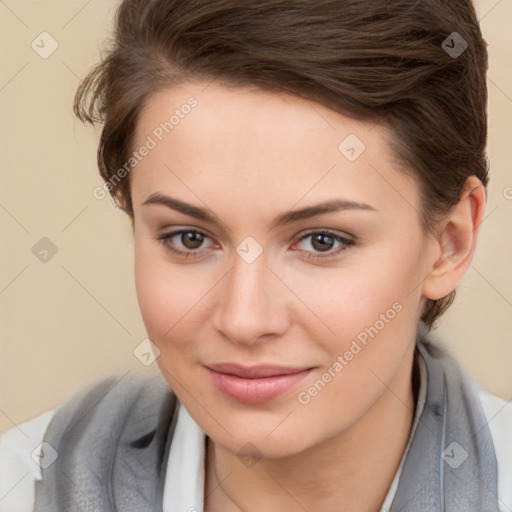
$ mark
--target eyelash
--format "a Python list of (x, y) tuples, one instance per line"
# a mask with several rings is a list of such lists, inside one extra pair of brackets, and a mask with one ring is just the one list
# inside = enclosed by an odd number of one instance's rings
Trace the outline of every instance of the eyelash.
[[(341, 236), (333, 232), (325, 230), (319, 230), (317, 231), (312, 231), (304, 235), (297, 240), (294, 245), (313, 235), (325, 235), (343, 244), (339, 249), (331, 252), (321, 253), (316, 253), (312, 251), (301, 251), (308, 253), (307, 259), (312, 259), (333, 258), (349, 250), (351, 246), (355, 245), (355, 241)], [(199, 250), (190, 250), (184, 251), (177, 249), (170, 244), (169, 240), (179, 234), (190, 233), (198, 234), (206, 238), (210, 238), (207, 234), (195, 229), (182, 229), (154, 238), (157, 240), (168, 250), (177, 255), (186, 259), (200, 257)]]

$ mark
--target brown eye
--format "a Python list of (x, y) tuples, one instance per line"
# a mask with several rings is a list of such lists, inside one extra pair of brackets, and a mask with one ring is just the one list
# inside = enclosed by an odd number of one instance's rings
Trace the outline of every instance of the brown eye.
[(314, 235), (311, 240), (311, 244), (316, 250), (321, 251), (326, 251), (332, 249), (334, 242), (334, 238), (328, 235), (320, 233)]
[(200, 247), (204, 239), (203, 235), (197, 232), (190, 231), (188, 232), (181, 232), (180, 240), (185, 248), (193, 250)]
[[(353, 240), (329, 231), (317, 231), (315, 232), (310, 232), (299, 239), (299, 244), (304, 242), (305, 240), (310, 239), (309, 245), (313, 250), (302, 250), (301, 252), (307, 253), (307, 259), (322, 258), (332, 258), (339, 256), (350, 248), (350, 247), (355, 245), (355, 241)], [(339, 247), (332, 249), (338, 243)]]
[(189, 258), (200, 257), (204, 251), (199, 250), (203, 244), (204, 240), (209, 238), (207, 235), (198, 231), (190, 229), (182, 229), (166, 234), (160, 236), (156, 238), (167, 250), (180, 257)]

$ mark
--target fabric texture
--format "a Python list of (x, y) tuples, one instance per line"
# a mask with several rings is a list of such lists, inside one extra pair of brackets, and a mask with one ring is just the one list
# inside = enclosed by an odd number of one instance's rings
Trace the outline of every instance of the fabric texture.
[(179, 402), (163, 377), (148, 379), (135, 375), (128, 375), (120, 378), (110, 377), (83, 390), (60, 408), (53, 417), (43, 439), (57, 451), (58, 457), (52, 465), (41, 469), (42, 480), (35, 483), (35, 512), (153, 512), (162, 511), (163, 494), (168, 452), (173, 434), (177, 417), (174, 413)]
[(434, 332), (427, 333), (424, 325), (420, 324), (416, 345), (426, 364), (428, 375), (427, 399), (407, 456), (390, 512), (411, 512), (421, 510), (432, 512), (498, 512), (498, 481), (496, 455), (488, 423), (475, 388), (457, 361), (443, 348), (443, 342)]
[[(110, 377), (85, 389), (60, 408), (53, 417), (43, 439), (59, 453), (56, 462), (41, 470), (42, 480), (36, 482), (34, 512), (162, 512), (165, 475), (180, 402), (161, 374), (150, 380), (131, 374), (121, 378)], [(421, 323), (416, 342), (417, 348), (427, 367), (428, 384), (426, 401), (401, 473), (391, 512), (443, 511), (456, 512), (498, 512), (497, 493), (497, 464), (492, 439), (482, 407), (472, 383), (452, 356), (444, 349), (442, 340), (425, 330)]]

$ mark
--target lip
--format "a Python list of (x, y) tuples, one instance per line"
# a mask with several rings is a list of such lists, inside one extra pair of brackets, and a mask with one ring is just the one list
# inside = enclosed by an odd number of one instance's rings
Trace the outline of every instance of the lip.
[(294, 368), (278, 366), (262, 366), (244, 367), (236, 364), (225, 363), (205, 366), (215, 387), (228, 397), (238, 402), (250, 404), (262, 403), (273, 399), (284, 393), (295, 386), (307, 376), (313, 368)]
[(227, 374), (250, 379), (276, 376), (294, 374), (310, 369), (312, 367), (289, 367), (273, 365), (244, 366), (234, 363), (221, 363), (219, 364), (210, 364), (205, 366), (209, 369), (219, 373)]

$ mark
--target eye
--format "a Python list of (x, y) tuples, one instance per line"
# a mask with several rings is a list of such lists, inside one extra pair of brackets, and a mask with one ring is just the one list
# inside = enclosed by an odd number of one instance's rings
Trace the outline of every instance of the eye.
[[(200, 252), (197, 250), (202, 244), (206, 238), (210, 238), (206, 234), (194, 229), (181, 229), (155, 238), (160, 241), (164, 247), (179, 256), (186, 258), (192, 258), (200, 256)], [(177, 236), (185, 250), (182, 250), (176, 247), (176, 243), (171, 240)]]
[[(300, 238), (298, 244), (309, 238), (311, 239), (309, 244), (313, 249), (314, 251), (306, 250), (308, 259), (313, 258), (332, 258), (346, 251), (355, 244), (354, 240), (344, 237), (333, 232), (321, 230), (308, 233)], [(336, 242), (341, 245), (334, 251), (330, 250)]]

